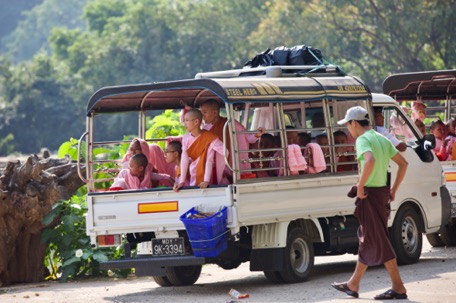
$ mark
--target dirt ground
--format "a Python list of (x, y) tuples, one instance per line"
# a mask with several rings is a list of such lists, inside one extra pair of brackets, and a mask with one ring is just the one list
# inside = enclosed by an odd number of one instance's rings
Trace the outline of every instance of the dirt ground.
[[(316, 265), (310, 280), (304, 283), (276, 285), (269, 283), (261, 272), (250, 272), (248, 262), (233, 270), (224, 270), (214, 265), (204, 266), (201, 276), (195, 285), (184, 287), (160, 287), (149, 277), (122, 279), (104, 279), (62, 283), (48, 282), (12, 286), (0, 288), (0, 303), (17, 303), (36, 302), (59, 303), (88, 302), (92, 303), (119, 302), (230, 302), (227, 292), (232, 288), (244, 293), (249, 293), (250, 297), (239, 302), (346, 302), (353, 299), (331, 288), (330, 284), (334, 281), (343, 281), (348, 279), (354, 268), (356, 256), (346, 255), (334, 257), (316, 257)], [(425, 240), (421, 261), (416, 264), (400, 267), (401, 274), (408, 290), (409, 299), (402, 302), (456, 302), (456, 248), (432, 248)], [(368, 270), (362, 282), (359, 298), (356, 302), (373, 302), (374, 296), (388, 289), (390, 282), (384, 267), (376, 267)]]

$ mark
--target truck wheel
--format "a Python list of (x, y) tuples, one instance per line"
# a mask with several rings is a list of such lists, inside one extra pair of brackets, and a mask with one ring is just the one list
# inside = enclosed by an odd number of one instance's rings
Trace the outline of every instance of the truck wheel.
[(453, 222), (452, 222), (442, 230), (441, 237), (443, 241), (446, 246), (456, 246), (456, 224)]
[(197, 266), (190, 266), (172, 267), (168, 267), (166, 271), (166, 276), (170, 283), (174, 286), (180, 286), (193, 285), (198, 279), (200, 275), (202, 267), (201, 264)]
[(432, 233), (430, 234), (426, 234), (428, 241), (431, 245), (433, 247), (442, 247), (446, 245), (442, 239), (442, 237), (438, 234), (440, 233)]
[(280, 272), (276, 271), (264, 271), (264, 274), (268, 281), (275, 284), (280, 284), (284, 283), (284, 281), (280, 274)]
[(417, 262), (420, 258), (422, 247), (422, 234), (420, 228), (420, 218), (416, 211), (411, 206), (404, 206), (397, 212), (391, 231), (390, 237), (392, 246), (395, 250), (397, 257), (397, 263), (400, 265), (412, 264)]
[(171, 286), (172, 285), (171, 283), (166, 276), (153, 276), (154, 281), (160, 286), (165, 287)]
[(294, 228), (289, 233), (287, 239), (287, 244), (284, 255), (284, 267), (280, 274), (281, 277), (285, 283), (292, 283), (303, 282), (307, 280), (314, 265), (314, 249), (313, 244), (305, 233), (301, 228)]

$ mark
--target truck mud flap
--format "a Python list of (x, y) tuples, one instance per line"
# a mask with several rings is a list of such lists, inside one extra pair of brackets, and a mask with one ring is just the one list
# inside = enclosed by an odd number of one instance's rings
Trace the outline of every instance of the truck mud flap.
[(442, 226), (446, 226), (451, 221), (452, 213), (452, 206), (451, 197), (449, 191), (446, 186), (442, 186), (440, 189), (441, 198), (442, 206)]
[(135, 274), (138, 276), (164, 276), (166, 273), (166, 268), (169, 267), (192, 266), (198, 265), (202, 265), (206, 262), (204, 257), (187, 256), (179, 256), (177, 257), (146, 257), (127, 259), (114, 260), (100, 263), (100, 268), (105, 270), (110, 269), (124, 269), (135, 268)]

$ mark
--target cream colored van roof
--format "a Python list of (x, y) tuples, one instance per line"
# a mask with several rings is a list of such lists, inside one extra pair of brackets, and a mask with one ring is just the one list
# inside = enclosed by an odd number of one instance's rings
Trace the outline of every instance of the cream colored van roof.
[(87, 115), (106, 113), (147, 110), (174, 109), (182, 108), (184, 103), (191, 106), (198, 106), (202, 101), (212, 98), (216, 99), (222, 104), (227, 103), (241, 104), (247, 102), (268, 102), (272, 101), (283, 102), (294, 102), (299, 101), (308, 102), (325, 98), (342, 100), (349, 99), (363, 99), (371, 97), (370, 91), (364, 83), (357, 78), (348, 76), (327, 77), (307, 77), (282, 77), (278, 78), (256, 77), (246, 77), (215, 79), (196, 79), (145, 84), (108, 87), (103, 88), (96, 92), (90, 99), (87, 106)]

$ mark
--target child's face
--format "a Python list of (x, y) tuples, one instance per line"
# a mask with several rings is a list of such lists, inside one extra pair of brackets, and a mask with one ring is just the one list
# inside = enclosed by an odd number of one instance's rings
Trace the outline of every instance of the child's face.
[(317, 142), (320, 146), (327, 145), (328, 145), (328, 138), (323, 136), (319, 137), (316, 138), (316, 144)]
[(129, 162), (130, 174), (133, 176), (140, 177), (142, 173), (144, 169), (145, 168), (141, 166), (135, 161), (131, 161)]
[(184, 124), (187, 131), (189, 132), (193, 131), (196, 127), (199, 127), (199, 121), (194, 116), (187, 113), (184, 117)]
[(292, 144), (297, 144), (298, 142), (298, 133), (295, 131), (287, 131), (286, 136), (287, 134), (287, 141), (289, 145)]
[(132, 154), (141, 154), (142, 152), (140, 144), (140, 142), (136, 140), (131, 143), (133, 144), (131, 144), (129, 149)]
[(435, 138), (442, 139), (444, 139), (445, 131), (445, 125), (441, 123), (438, 123), (434, 126), (436, 127), (432, 130), (431, 131), (432, 134), (434, 134)]
[(172, 147), (168, 147), (164, 152), (165, 161), (168, 163), (173, 163), (178, 162), (179, 158), (178, 152), (174, 150), (173, 149)]
[(418, 120), (419, 119), (423, 121), (426, 117), (426, 114), (424, 110), (418, 110), (417, 112), (418, 116)]
[[(337, 145), (347, 144), (347, 137), (342, 135), (336, 135), (334, 138), (336, 146)], [(341, 153), (349, 151), (349, 147), (345, 146), (338, 146), (340, 147), (336, 147), (336, 152)]]

